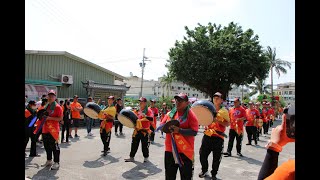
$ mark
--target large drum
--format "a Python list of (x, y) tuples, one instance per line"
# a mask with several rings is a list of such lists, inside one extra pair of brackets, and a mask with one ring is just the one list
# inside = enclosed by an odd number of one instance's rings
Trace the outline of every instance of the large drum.
[(217, 113), (215, 108), (213, 104), (213, 103), (207, 100), (199, 100), (192, 104), (191, 109), (195, 114), (198, 120), (198, 124), (203, 126), (207, 126), (211, 124), (213, 122), (214, 116), (215, 118)]
[(136, 122), (138, 118), (135, 113), (128, 109), (123, 109), (119, 112), (118, 116), (118, 120), (125, 126), (130, 128), (134, 128), (136, 124)]
[(85, 114), (89, 117), (93, 119), (98, 119), (99, 111), (100, 113), (101, 109), (99, 105), (93, 102), (88, 102), (86, 105), (86, 106), (83, 110)]

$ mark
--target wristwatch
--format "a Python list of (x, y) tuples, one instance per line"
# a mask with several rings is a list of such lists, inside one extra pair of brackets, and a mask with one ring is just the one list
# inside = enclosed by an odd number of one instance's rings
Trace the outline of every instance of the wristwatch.
[(270, 149), (277, 152), (281, 152), (282, 150), (282, 146), (280, 146), (280, 145), (269, 140), (265, 147), (268, 149)]

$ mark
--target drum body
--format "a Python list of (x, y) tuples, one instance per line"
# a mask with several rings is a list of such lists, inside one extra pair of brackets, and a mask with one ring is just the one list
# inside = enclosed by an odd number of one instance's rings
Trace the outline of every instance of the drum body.
[(93, 102), (88, 102), (90, 103), (87, 103), (85, 108), (83, 110), (85, 114), (89, 117), (93, 119), (98, 119), (98, 115), (101, 110), (100, 106), (97, 104)]
[(211, 102), (207, 100), (199, 100), (192, 104), (191, 109), (195, 114), (198, 120), (198, 124), (203, 126), (207, 126), (211, 124), (213, 121), (213, 120), (217, 113), (216, 114), (216, 110), (212, 102)]
[(122, 124), (127, 127), (132, 128), (134, 128), (136, 124), (136, 122), (138, 118), (135, 113), (128, 109), (123, 109), (119, 112), (118, 117), (118, 119), (121, 123)]

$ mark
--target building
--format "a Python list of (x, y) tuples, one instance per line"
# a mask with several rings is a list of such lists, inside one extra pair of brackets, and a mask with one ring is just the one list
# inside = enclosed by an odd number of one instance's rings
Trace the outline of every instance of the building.
[(64, 51), (47, 51), (25, 50), (25, 93), (29, 99), (33, 99), (38, 100), (38, 98), (47, 93), (50, 89), (54, 89), (57, 93), (58, 99), (71, 98), (76, 94), (81, 98), (86, 98), (91, 95), (95, 100), (100, 99), (105, 100), (110, 95), (117, 97), (123, 97), (129, 89), (130, 87), (123, 85), (115, 85), (115, 80), (122, 81), (126, 79), (125, 77), (74, 55)]
[(290, 103), (291, 104), (295, 104), (295, 83), (293, 82), (290, 82), (286, 83), (278, 84), (276, 89), (272, 90), (274, 91), (274, 95), (278, 95), (279, 96), (283, 99), (286, 104)]
[(232, 86), (232, 88), (228, 93), (228, 95), (227, 100), (232, 101), (233, 101), (235, 97), (240, 98), (240, 100), (242, 100), (244, 96), (248, 95), (250, 93), (248, 89), (242, 86), (234, 86), (236, 85)]

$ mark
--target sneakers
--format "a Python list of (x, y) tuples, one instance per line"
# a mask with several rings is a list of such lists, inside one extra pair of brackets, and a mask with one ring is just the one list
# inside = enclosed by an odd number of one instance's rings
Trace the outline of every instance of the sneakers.
[(93, 136), (93, 133), (91, 132), (88, 134), (91, 136)]
[(131, 158), (125, 159), (125, 162), (134, 162), (134, 158), (133, 157), (129, 157)]
[(69, 135), (69, 138), (73, 138), (73, 136), (71, 135)]
[(120, 135), (124, 135), (124, 133), (120, 132)]
[(200, 172), (199, 175), (200, 178), (203, 178), (208, 175), (208, 174), (207, 170), (206, 172)]
[(53, 164), (52, 160), (47, 160), (45, 164), (41, 165), (43, 167), (50, 166), (54, 165)]
[(59, 168), (60, 166), (58, 162), (56, 162), (52, 165), (51, 169), (54, 170), (60, 169)]
[(119, 136), (117, 132), (116, 131), (115, 136)]
[(236, 154), (241, 157), (243, 157), (243, 155), (239, 152)]
[(228, 157), (231, 156), (231, 152), (224, 152), (223, 155), (224, 153), (224, 157)]
[(149, 161), (148, 158), (144, 158), (144, 162), (148, 162)]
[(212, 180), (217, 180), (217, 177), (216, 176), (212, 176)]
[(75, 136), (76, 137), (81, 137), (76, 134), (75, 135)]
[(247, 143), (246, 145), (253, 145), (251, 143)]

